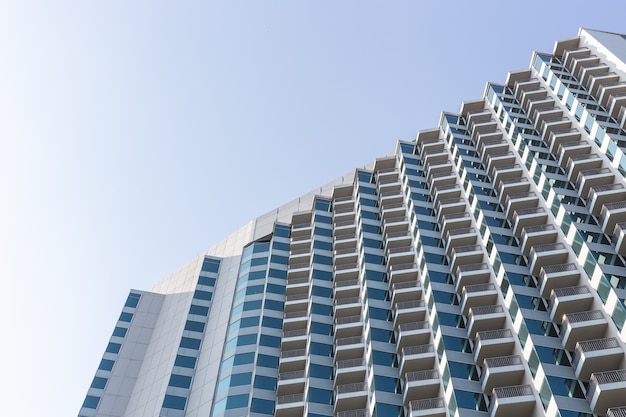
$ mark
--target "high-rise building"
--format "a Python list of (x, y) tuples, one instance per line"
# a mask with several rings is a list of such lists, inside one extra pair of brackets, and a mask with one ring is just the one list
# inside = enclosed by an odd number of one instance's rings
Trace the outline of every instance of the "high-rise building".
[(275, 415), (279, 417), (454, 416), (626, 416), (626, 305), (626, 35), (582, 29), (577, 37), (556, 43), (553, 54), (534, 53), (529, 69), (509, 73), (505, 84), (488, 84), (483, 99), (463, 103), (458, 114), (443, 113), (437, 128), (419, 132), (415, 141), (398, 143), (396, 151), (253, 221), (174, 274), (146, 291), (131, 290), (79, 414), (83, 417), (222, 417)]

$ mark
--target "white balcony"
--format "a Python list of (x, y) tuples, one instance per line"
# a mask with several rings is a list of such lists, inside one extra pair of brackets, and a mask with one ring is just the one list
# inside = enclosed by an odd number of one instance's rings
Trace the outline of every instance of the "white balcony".
[(339, 317), (335, 319), (335, 338), (344, 338), (358, 336), (362, 335), (363, 329), (363, 320), (361, 315), (352, 315), (354, 316)]
[(513, 228), (513, 232), (515, 236), (520, 237), (522, 232), (522, 229), (526, 227), (546, 224), (548, 221), (548, 214), (544, 207), (532, 207), (517, 210), (514, 212), (512, 220)]
[(390, 248), (402, 247), (413, 246), (413, 237), (411, 231), (402, 231), (398, 232), (393, 232), (385, 235), (385, 246), (388, 250)]
[(609, 168), (597, 168), (595, 169), (583, 170), (579, 172), (575, 186), (582, 198), (586, 200), (589, 198), (589, 194), (591, 187), (609, 186), (613, 183), (615, 176)]
[(565, 314), (561, 326), (560, 336), (562, 343), (566, 350), (573, 351), (577, 343), (585, 340), (600, 339), (604, 337), (608, 326), (608, 322), (603, 313), (599, 310), (588, 311)]
[(489, 405), (489, 417), (520, 416), (532, 416), (537, 402), (531, 385), (515, 385), (517, 386), (499, 387), (493, 389), (492, 394), (491, 401)]
[(518, 210), (530, 208), (536, 208), (539, 204), (539, 199), (536, 193), (531, 191), (532, 192), (525, 192), (507, 195), (505, 199), (505, 205), (504, 203), (505, 210), (505, 214), (508, 219), (512, 219), (515, 211)]
[(385, 206), (391, 204), (404, 203), (404, 194), (401, 189), (396, 190), (382, 191), (379, 195), (379, 199), (381, 206)]
[(494, 330), (477, 332), (474, 342), (474, 358), (475, 362), (478, 366), (482, 365), (485, 358), (492, 357), (505, 356), (509, 355), (513, 352), (515, 345), (515, 339), (511, 330), (509, 329), (500, 329)]
[(294, 393), (296, 394), (281, 395), (277, 396), (275, 411), (275, 417), (302, 417), (304, 410), (306, 401), (303, 393)]
[(548, 312), (552, 321), (559, 324), (562, 322), (563, 314), (572, 313), (589, 310), (592, 306), (594, 298), (587, 285), (581, 285), (579, 286), (557, 288), (553, 289), (550, 296)]
[(610, 100), (613, 96), (626, 93), (626, 82), (616, 82), (612, 83), (609, 83), (601, 86), (599, 90), (600, 92), (598, 96), (598, 100), (603, 107), (607, 108), (610, 103)]
[(352, 264), (358, 262), (359, 253), (357, 248), (344, 248), (342, 249), (335, 249), (333, 253), (334, 263), (335, 265)]
[(626, 201), (618, 201), (616, 202), (608, 203), (603, 206), (600, 212), (600, 221), (601, 227), (605, 233), (609, 234), (615, 229), (615, 225), (618, 223), (626, 222)]
[(557, 131), (563, 130), (571, 128), (571, 122), (568, 118), (564, 117), (559, 117), (552, 119), (547, 119), (543, 120), (542, 124), (540, 129), (539, 129), (543, 139), (549, 138), (552, 132)]
[(411, 281), (400, 282), (392, 284), (392, 294), (391, 305), (394, 306), (398, 303), (403, 302), (409, 301), (418, 300), (422, 298), (423, 289), (421, 281), (417, 280)]
[(414, 322), (419, 322), (425, 320), (426, 316), (426, 305), (424, 300), (412, 300), (408, 301), (399, 302), (395, 305), (393, 310), (394, 314), (394, 326), (397, 327), (402, 324)]
[(310, 262), (303, 262), (301, 263), (293, 263), (288, 265), (287, 279), (295, 279), (299, 278), (308, 277), (310, 272)]
[(497, 187), (500, 198), (505, 200), (501, 201), (505, 201), (506, 197), (510, 195), (515, 194), (526, 192), (530, 191), (530, 184), (529, 180), (525, 177), (515, 177), (511, 178), (508, 178), (501, 180)]
[(356, 358), (339, 360), (335, 363), (334, 374), (334, 380), (336, 384), (344, 384), (355, 383), (365, 380), (367, 368), (367, 363), (365, 359), (361, 357)]
[(445, 242), (445, 248), (447, 255), (451, 256), (452, 249), (455, 247), (472, 245), (476, 244), (478, 238), (478, 234), (475, 228), (471, 227), (472, 228), (466, 228), (454, 229), (448, 230), (444, 238)]
[(430, 398), (439, 394), (440, 386), (441, 384), (439, 370), (434, 369), (406, 373), (401, 380), (402, 385), (403, 397), (405, 404), (412, 400), (423, 399)]
[(626, 187), (621, 183), (616, 183), (590, 187), (587, 204), (591, 213), (596, 216), (600, 214), (602, 206), (606, 204), (626, 200)]
[(509, 150), (509, 145), (508, 141), (502, 139), (501, 136), (497, 139), (487, 140), (482, 142), (478, 148), (479, 153), (483, 156), (481, 160), (485, 164), (487, 161), (487, 156), (491, 153), (498, 153), (505, 152)]
[(492, 357), (485, 358), (482, 367), (483, 371), (481, 376), (483, 393), (492, 391), (494, 387), (499, 387), (516, 385), (522, 382), (525, 370), (522, 359), (519, 355), (514, 355), (510, 356)]
[(452, 164), (448, 164), (437, 168), (440, 168), (440, 170), (431, 170), (427, 176), (427, 180), (431, 188), (435, 188), (439, 186), (444, 185), (455, 184), (457, 181), (457, 175), (453, 169)]
[(461, 293), (464, 287), (470, 285), (484, 284), (490, 281), (491, 273), (491, 269), (487, 263), (477, 263), (473, 264), (462, 265), (457, 268), (454, 275), (455, 288), (457, 293)]
[(347, 234), (355, 234), (357, 229), (357, 225), (354, 219), (353, 220), (349, 220), (335, 223), (334, 226), (334, 233), (338, 235)]
[(618, 369), (624, 357), (624, 352), (617, 338), (610, 338), (580, 341), (576, 345), (572, 365), (578, 379), (585, 381), (589, 381), (591, 374), (596, 372), (600, 372)]
[(341, 317), (345, 317), (357, 315), (361, 314), (361, 309), (363, 305), (363, 300), (359, 295), (354, 297), (336, 298), (334, 301), (334, 315), (336, 318)]
[(557, 150), (563, 143), (570, 142), (576, 142), (580, 141), (581, 133), (576, 129), (564, 129), (562, 130), (556, 130), (552, 131), (548, 138), (548, 142), (550, 145), (550, 153), (556, 154)]
[(523, 171), (520, 165), (516, 164), (510, 165), (503, 165), (494, 167), (490, 174), (493, 179), (493, 184), (497, 184), (505, 179), (513, 178), (517, 178), (522, 177)]
[(437, 214), (438, 221), (442, 221), (443, 217), (451, 214), (462, 213), (466, 211), (466, 204), (464, 198), (451, 198), (453, 199), (440, 200), (436, 206), (435, 205), (435, 210)]
[(462, 197), (462, 190), (459, 184), (453, 183), (455, 184), (440, 185), (434, 188), (434, 192), (433, 203), (436, 208), (443, 201)]
[(409, 228), (409, 223), (408, 219), (405, 215), (404, 217), (398, 217), (390, 218), (383, 220), (383, 234), (387, 234), (397, 232), (406, 232)]
[(359, 264), (355, 263), (354, 264), (350, 264), (334, 265), (334, 272), (335, 280), (339, 281), (346, 280), (351, 280), (358, 279), (359, 273), (360, 271)]
[(399, 325), (397, 330), (395, 331), (398, 351), (399, 350), (404, 347), (425, 344), (429, 343), (431, 338), (431, 330), (428, 321), (421, 321), (419, 322), (404, 323)]
[(444, 398), (439, 398), (432, 398), (420, 400), (416, 400), (410, 401), (409, 406), (410, 417), (447, 417), (447, 407)]
[(281, 350), (290, 350), (301, 349), (306, 348), (308, 337), (308, 333), (307, 329), (297, 329), (293, 330), (289, 330), (283, 331), (282, 335), (281, 344)]
[(502, 306), (500, 305), (494, 305), (490, 306), (480, 306), (469, 309), (467, 327), (468, 335), (470, 339), (474, 339), (476, 333), (481, 331), (502, 329), (506, 322), (506, 315)]
[(552, 290), (556, 288), (569, 287), (577, 285), (580, 278), (580, 272), (576, 264), (572, 263), (566, 264), (556, 264), (542, 267), (539, 276), (539, 289), (542, 298), (548, 298)]
[(605, 414), (607, 409), (624, 405), (626, 394), (626, 370), (615, 370), (612, 371), (593, 373), (590, 378), (589, 387), (587, 394), (587, 400), (589, 401), (591, 409), (594, 414)]
[(385, 204), (381, 210), (382, 216), (382, 220), (385, 221), (392, 218), (399, 218), (406, 217), (406, 205), (402, 202), (398, 202), (394, 203)]
[(422, 344), (424, 345), (409, 346), (403, 347), (401, 351), (399, 368), (401, 375), (406, 373), (430, 369), (433, 369), (435, 365), (436, 353), (433, 344)]
[(342, 249), (351, 248), (356, 248), (357, 242), (357, 237), (355, 233), (349, 233), (345, 234), (336, 235), (333, 238), (333, 243), (334, 248), (338, 250)]
[(416, 254), (415, 248), (410, 246), (404, 247), (390, 247), (386, 249), (387, 263), (389, 265), (393, 265), (411, 263), (415, 262), (415, 258)]
[(335, 339), (335, 343), (334, 354), (336, 360), (338, 361), (346, 359), (362, 358), (364, 353), (364, 340), (363, 336), (356, 336), (352, 337), (342, 338)]
[(305, 369), (307, 358), (307, 349), (293, 349), (289, 350), (285, 350), (280, 353), (279, 371), (284, 373), (285, 372), (290, 372)]
[(564, 142), (559, 145), (557, 153), (559, 165), (565, 170), (569, 158), (574, 156), (590, 154), (592, 149), (590, 143), (587, 141), (576, 140), (574, 141)]
[(626, 231), (626, 222), (624, 222), (615, 224), (614, 231), (612, 237), (612, 243), (615, 247), (618, 254), (622, 255), (626, 255), (626, 241), (625, 237)]
[(550, 243), (552, 244), (536, 245), (531, 248), (530, 255), (530, 269), (533, 275), (537, 275), (542, 267), (550, 265), (563, 264), (567, 262), (569, 252), (563, 243)]
[(472, 223), (470, 213), (456, 213), (444, 216), (442, 223), (442, 236), (446, 236), (452, 229), (467, 228), (471, 227)]
[(493, 283), (481, 283), (483, 284), (465, 285), (463, 288), (461, 295), (461, 310), (463, 315), (467, 315), (470, 308), (479, 306), (492, 305), (496, 304), (498, 299), (498, 291)]
[(354, 383), (338, 385), (335, 389), (335, 412), (342, 412), (351, 410), (364, 409), (368, 406), (368, 387), (366, 382), (358, 382)]
[(588, 170), (602, 168), (603, 161), (601, 157), (597, 154), (588, 154), (584, 155), (579, 155), (573, 156), (568, 159), (566, 170), (568, 177), (571, 182), (576, 182), (577, 179), (580, 172), (584, 170)]
[(495, 166), (510, 165), (516, 163), (516, 157), (514, 152), (510, 151), (506, 151), (504, 152), (497, 152), (489, 153), (486, 159), (487, 161), (486, 169), (489, 173)]
[(557, 231), (554, 225), (550, 224), (544, 224), (542, 225), (528, 226), (523, 229), (521, 235), (521, 251), (524, 256), (529, 256), (531, 248), (535, 246), (548, 244), (556, 242), (558, 235)]
[(278, 375), (277, 395), (287, 395), (296, 393), (303, 392), (307, 377), (305, 370), (297, 370), (295, 371), (283, 372)]
[(451, 254), (450, 269), (455, 270), (462, 265), (467, 265), (479, 263), (483, 260), (483, 248), (479, 245), (470, 245), (466, 246), (462, 246), (453, 248)]

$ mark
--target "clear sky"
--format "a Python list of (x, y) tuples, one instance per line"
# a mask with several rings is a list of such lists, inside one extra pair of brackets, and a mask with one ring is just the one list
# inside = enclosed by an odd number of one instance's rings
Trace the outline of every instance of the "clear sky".
[(626, 33), (626, 2), (586, 1), (471, 2), (269, 1), (54, 1), (4, 0), (0, 4), (0, 325), (3, 332), (0, 354), (2, 381), (0, 397), (4, 416), (76, 416), (129, 290), (147, 288), (252, 219), (394, 149), (397, 139), (412, 140), (417, 131), (437, 126), (441, 110), (458, 111), (462, 101), (481, 98), (487, 81), (503, 82), (509, 70), (528, 68), (533, 50), (551, 52), (555, 41), (575, 37), (580, 26)]

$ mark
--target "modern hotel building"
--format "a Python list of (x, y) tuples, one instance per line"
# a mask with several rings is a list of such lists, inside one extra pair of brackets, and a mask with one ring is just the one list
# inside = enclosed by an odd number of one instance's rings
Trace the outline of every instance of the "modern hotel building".
[(504, 84), (488, 84), (482, 99), (462, 103), (459, 113), (442, 113), (438, 127), (419, 132), (414, 142), (399, 142), (395, 151), (251, 222), (148, 291), (131, 290), (78, 416), (82, 417), (216, 417), (261, 416), (295, 417), (480, 416), (626, 416), (626, 179), (626, 35), (581, 29), (577, 37), (556, 43), (552, 54), (534, 53), (529, 69), (509, 73)]

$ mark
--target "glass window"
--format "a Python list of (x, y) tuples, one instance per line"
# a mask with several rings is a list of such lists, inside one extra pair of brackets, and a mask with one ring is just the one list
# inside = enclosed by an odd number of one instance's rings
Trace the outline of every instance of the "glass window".
[(471, 364), (448, 361), (448, 365), (450, 369), (450, 372), (453, 377), (470, 380), (479, 381), (479, 377), (477, 369), (475, 365)]
[(310, 328), (310, 332), (312, 333), (324, 335), (332, 335), (332, 331), (333, 327), (331, 324), (327, 324), (316, 322), (311, 322)]
[(252, 398), (251, 406), (250, 410), (254, 413), (258, 413), (262, 414), (273, 415), (274, 413), (274, 401), (256, 398)]
[(387, 343), (394, 343), (393, 331), (375, 328), (371, 327), (371, 339), (377, 341), (379, 341)]
[(213, 272), (217, 273), (219, 269), (220, 261), (215, 259), (207, 258), (205, 258), (201, 269), (206, 272)]
[(86, 408), (95, 409), (97, 408), (100, 398), (100, 397), (93, 396), (87, 395), (83, 403), (82, 407)]
[(453, 336), (443, 335), (442, 337), (446, 349), (466, 353), (472, 353), (472, 348), (469, 339), (455, 337)]
[(194, 369), (193, 368), (195, 367), (196, 359), (197, 358), (181, 355), (177, 355), (175, 361), (174, 365), (177, 366)]
[(390, 310), (383, 309), (369, 306), (369, 315), (371, 319), (375, 319), (387, 321), (392, 321), (392, 315)]
[(215, 285), (216, 279), (214, 278), (212, 278), (200, 276), (198, 280), (198, 284), (200, 285), (213, 286)]
[(243, 311), (258, 310), (262, 309), (262, 300), (256, 300), (252, 301), (248, 301), (244, 302), (243, 307)]
[(171, 395), (165, 395), (163, 406), (165, 408), (180, 410), (184, 410), (186, 403), (186, 397), (177, 396)]
[(278, 369), (279, 358), (274, 356), (259, 354), (257, 360), (257, 365), (263, 367)]
[(127, 330), (126, 328), (119, 327), (115, 327), (113, 332), (113, 336), (120, 337), (125, 337)]
[(316, 303), (312, 303), (311, 309), (311, 313), (326, 316), (332, 316), (332, 306), (328, 305), (320, 304)]
[(325, 344), (316, 342), (311, 342), (310, 345), (310, 353), (313, 355), (317, 355), (321, 356), (328, 357), (332, 356), (332, 345)]
[(261, 334), (259, 344), (262, 346), (274, 347), (279, 348), (281, 343), (281, 338), (279, 337), (272, 336)]
[(183, 388), (190, 388), (192, 378), (189, 376), (180, 375), (176, 374), (172, 374), (169, 381), (169, 386)]
[(208, 316), (209, 311), (208, 307), (199, 306), (191, 304), (189, 314), (204, 316)]
[(190, 320), (187, 320), (185, 326), (185, 330), (197, 332), (203, 333), (205, 325), (204, 323)]
[(267, 299), (265, 301), (265, 308), (268, 309), (282, 312), (284, 309), (284, 304), (283, 302)]
[(483, 394), (479, 393), (471, 392), (460, 390), (455, 389), (454, 392), (458, 406), (458, 407), (463, 408), (482, 411), (487, 411), (487, 407), (485, 399)]
[(332, 272), (315, 269), (313, 269), (312, 274), (312, 278), (327, 281), (332, 281)]
[(397, 357), (395, 353), (389, 352), (385, 352), (373, 350), (372, 352), (374, 364), (382, 365), (392, 367), (397, 367)]
[(125, 306), (128, 307), (134, 308), (137, 306), (141, 295), (139, 294), (134, 293), (130, 293), (125, 303)]
[(332, 292), (331, 288), (316, 286), (315, 284), (312, 288), (312, 295), (328, 298), (332, 297), (331, 296), (331, 292)]
[(230, 409), (246, 407), (248, 406), (248, 402), (249, 394), (241, 394), (243, 395), (239, 395), (229, 396), (226, 403), (226, 409)]
[(119, 321), (126, 322), (131, 322), (133, 315), (132, 313), (122, 312), (119, 318)]
[(331, 367), (315, 364), (309, 364), (309, 373), (310, 377), (314, 377), (315, 378), (331, 380), (333, 377), (333, 367)]
[(244, 328), (258, 326), (259, 322), (259, 317), (257, 316), (253, 316), (255, 317), (250, 317), (242, 318), (239, 326), (240, 328)]
[(281, 295), (285, 293), (285, 286), (268, 283), (267, 285), (267, 289), (266, 290), (268, 293), (281, 294)]
[(281, 279), (286, 279), (287, 275), (287, 271), (285, 270), (280, 270), (272, 268), (270, 268), (268, 272), (268, 276), (271, 277)]
[(180, 347), (185, 348), (197, 350), (199, 350), (201, 341), (200, 339), (181, 337)]
[(310, 402), (323, 404), (327, 404), (331, 405), (333, 397), (333, 391), (309, 387), (309, 393), (308, 398)]
[(395, 417), (403, 415), (403, 407), (399, 405), (395, 405), (376, 402), (376, 417)]
[(275, 378), (260, 375), (256, 375), (255, 378), (254, 383), (254, 387), (257, 388), (269, 390), (275, 390), (277, 386), (277, 379)]
[(98, 369), (108, 371), (112, 370), (112, 369), (114, 365), (114, 361), (105, 359), (102, 359), (99, 365)]
[(212, 298), (212, 292), (210, 292), (199, 290), (195, 290), (194, 293), (193, 297), (194, 299), (198, 299), (210, 301)]
[(94, 377), (94, 378), (92, 381), (91, 388), (101, 389), (105, 388), (107, 381), (107, 379), (106, 378), (98, 377)]
[(109, 353), (113, 353), (115, 354), (119, 353), (119, 352), (121, 348), (121, 344), (117, 343), (110, 342), (107, 346), (105, 351)]
[(585, 397), (583, 392), (578, 381), (576, 380), (551, 376), (547, 376), (547, 379), (550, 385), (553, 394), (558, 395), (576, 398), (584, 399)]
[(374, 383), (376, 391), (381, 391), (393, 393), (401, 393), (401, 391), (399, 379), (395, 378), (387, 377), (379, 375), (374, 375)]

